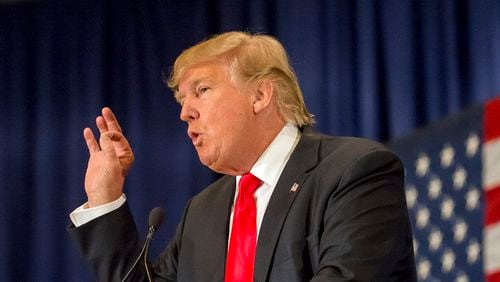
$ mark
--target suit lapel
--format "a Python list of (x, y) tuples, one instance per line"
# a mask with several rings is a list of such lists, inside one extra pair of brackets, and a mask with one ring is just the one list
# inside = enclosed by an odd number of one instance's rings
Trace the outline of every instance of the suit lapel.
[(215, 194), (213, 201), (214, 209), (210, 216), (214, 234), (214, 240), (210, 240), (210, 247), (212, 256), (206, 265), (213, 265), (213, 269), (207, 272), (207, 277), (212, 276), (213, 277), (212, 281), (223, 281), (224, 279), (226, 255), (227, 255), (227, 247), (229, 228), (230, 215), (234, 197), (235, 189), (235, 177), (230, 176), (226, 176), (227, 179), (222, 179), (222, 183), (216, 189), (220, 191)]
[(300, 191), (301, 186), (305, 179), (308, 171), (317, 165), (318, 159), (317, 159), (320, 141), (317, 135), (313, 135), (303, 134), (280, 177), (267, 207), (259, 234), (255, 262), (254, 281), (265, 281), (268, 273), (276, 245), (289, 209), (295, 198)]

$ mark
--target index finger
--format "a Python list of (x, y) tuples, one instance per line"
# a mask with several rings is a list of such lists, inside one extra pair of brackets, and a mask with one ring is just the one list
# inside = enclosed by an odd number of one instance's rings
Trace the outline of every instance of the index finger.
[(83, 136), (85, 140), (90, 154), (100, 151), (100, 148), (97, 142), (96, 141), (91, 129), (89, 128), (85, 128), (83, 132)]
[(108, 129), (108, 130), (122, 132), (122, 130), (114, 114), (109, 107), (104, 107), (102, 110), (102, 115), (107, 125)]

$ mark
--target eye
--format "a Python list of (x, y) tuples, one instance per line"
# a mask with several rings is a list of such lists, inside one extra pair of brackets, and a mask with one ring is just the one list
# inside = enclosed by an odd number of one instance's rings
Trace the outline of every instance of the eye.
[(209, 89), (210, 91), (210, 88), (205, 86), (201, 86), (197, 89), (196, 93), (198, 97), (199, 96), (206, 93)]

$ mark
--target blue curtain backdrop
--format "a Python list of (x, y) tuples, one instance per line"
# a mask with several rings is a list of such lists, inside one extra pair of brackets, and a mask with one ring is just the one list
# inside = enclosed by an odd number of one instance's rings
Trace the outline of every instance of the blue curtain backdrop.
[(317, 129), (329, 134), (362, 136), (384, 141), (408, 133), (415, 128), (476, 103), (482, 102), (500, 93), (500, 4), (497, 0), (443, 1), (411, 1), (407, 0), (379, 1), (228, 0), (130, 1), (77, 0), (73, 1), (24, 1), (0, 5), (0, 281), (86, 281), (92, 278), (65, 231), (69, 212), (85, 201), (83, 182), (87, 153), (81, 134), (84, 126), (94, 126), (94, 119), (103, 105), (111, 106), (119, 118), (135, 152), (137, 160), (126, 184), (126, 192), (140, 229), (144, 230), (148, 211), (155, 206), (163, 206), (167, 212), (167, 221), (154, 243), (154, 253), (162, 249), (172, 234), (187, 200), (214, 179), (215, 175), (201, 165), (185, 133), (187, 127), (178, 120), (179, 108), (162, 81), (163, 74), (168, 73), (175, 57), (184, 49), (210, 35), (228, 30), (245, 30), (270, 34), (278, 37), (286, 47), (299, 78), (309, 110), (317, 116)]

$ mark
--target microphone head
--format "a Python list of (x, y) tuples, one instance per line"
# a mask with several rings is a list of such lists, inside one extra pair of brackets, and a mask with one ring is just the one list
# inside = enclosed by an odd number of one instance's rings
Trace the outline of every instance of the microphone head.
[(148, 226), (150, 228), (154, 228), (152, 229), (157, 230), (160, 226), (164, 218), (164, 211), (160, 207), (156, 207), (152, 209), (149, 215)]

